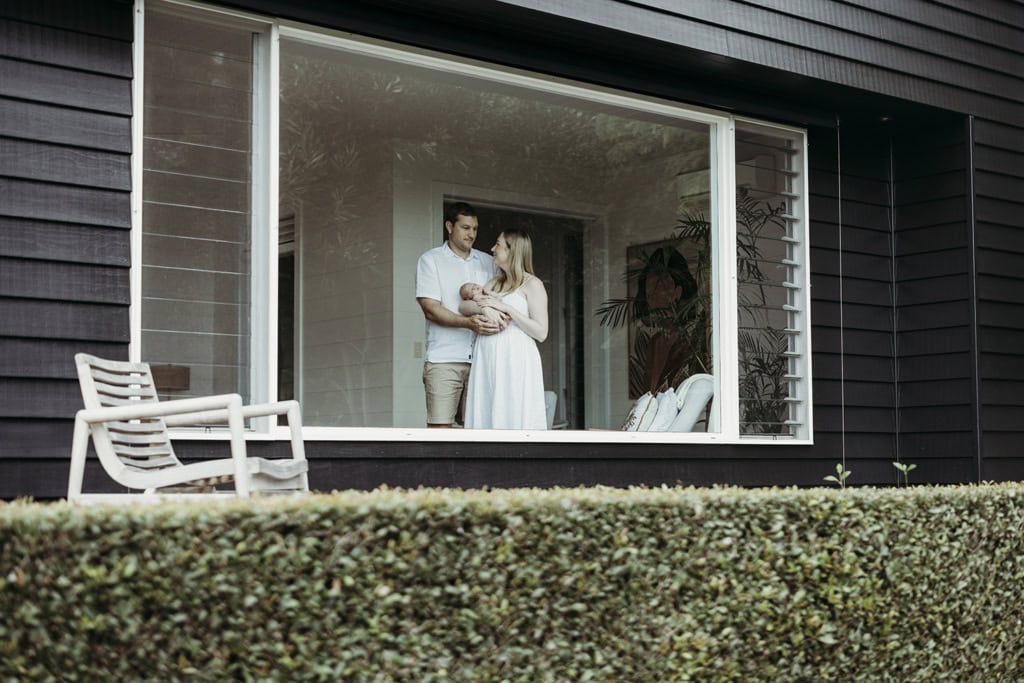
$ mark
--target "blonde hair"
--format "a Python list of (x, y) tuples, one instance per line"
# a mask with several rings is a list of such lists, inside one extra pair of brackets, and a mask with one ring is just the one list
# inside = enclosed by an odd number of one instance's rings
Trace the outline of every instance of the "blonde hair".
[(527, 232), (519, 228), (510, 228), (502, 232), (500, 236), (504, 237), (509, 249), (509, 262), (507, 272), (501, 269), (496, 277), (497, 289), (501, 291), (512, 291), (523, 285), (526, 280), (526, 274), (534, 275), (532, 259), (532, 241)]

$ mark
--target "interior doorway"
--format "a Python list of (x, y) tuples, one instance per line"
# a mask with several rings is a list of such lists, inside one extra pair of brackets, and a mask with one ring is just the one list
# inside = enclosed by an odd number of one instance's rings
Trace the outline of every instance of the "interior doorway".
[(445, 210), (454, 201), (469, 201), (478, 212), (479, 228), (475, 248), (489, 253), (499, 234), (507, 228), (518, 227), (526, 230), (531, 237), (535, 273), (544, 283), (549, 299), (549, 335), (538, 347), (541, 355), (545, 389), (555, 391), (557, 399), (554, 423), (565, 423), (569, 429), (585, 429), (585, 407), (583, 314), (584, 302), (583, 240), (588, 225), (593, 219), (554, 213), (531, 207), (504, 205), (470, 199), (444, 197)]

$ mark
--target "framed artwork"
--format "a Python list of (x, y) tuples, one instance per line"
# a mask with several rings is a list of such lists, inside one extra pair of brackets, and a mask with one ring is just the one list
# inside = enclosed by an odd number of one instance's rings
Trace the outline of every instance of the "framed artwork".
[(634, 399), (649, 391), (656, 393), (670, 386), (677, 386), (693, 372), (707, 372), (710, 343), (710, 296), (705, 275), (706, 261), (698, 243), (679, 238), (629, 246), (627, 252), (629, 374), (629, 398)]

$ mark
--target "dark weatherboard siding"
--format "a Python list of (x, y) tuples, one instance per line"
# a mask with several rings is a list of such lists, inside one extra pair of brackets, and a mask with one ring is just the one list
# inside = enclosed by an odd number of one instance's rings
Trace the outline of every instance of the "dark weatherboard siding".
[[(937, 482), (1024, 477), (1024, 218), (1024, 5), (997, 0), (749, 0), (557, 0), (388, 0), (337, 3), (236, 0), (240, 8), (809, 128), (815, 446), (669, 446), (382, 443), (309, 443), (313, 481), (322, 488), (377, 485), (510, 485), (670, 483), (815, 484), (844, 456), (854, 483), (892, 483), (896, 456), (918, 464), (914, 480)], [(3, 308), (0, 416), (0, 495), (61, 495), (72, 414), (77, 402), (69, 355), (79, 349), (124, 356), (128, 333), (128, 150), (131, 5), (119, 2), (7, 3), (0, 6), (0, 143), (0, 197), (0, 304)], [(180, 449), (199, 456), (221, 446), (195, 443)], [(279, 448), (260, 443), (257, 453)]]
[(7, 0), (0, 4), (0, 496), (58, 494), (66, 485), (67, 460), (71, 438), (71, 416), (82, 405), (71, 356), (80, 350), (116, 357), (127, 358), (129, 286), (131, 67), (132, 12), (130, 2), (59, 2)]

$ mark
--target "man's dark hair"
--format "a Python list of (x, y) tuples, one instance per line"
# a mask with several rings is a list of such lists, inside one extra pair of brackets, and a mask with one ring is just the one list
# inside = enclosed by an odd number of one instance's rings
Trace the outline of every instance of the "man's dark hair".
[(446, 208), (444, 218), (446, 223), (453, 223), (457, 222), (459, 216), (472, 217), (477, 217), (477, 213), (473, 206), (465, 202), (455, 202)]

